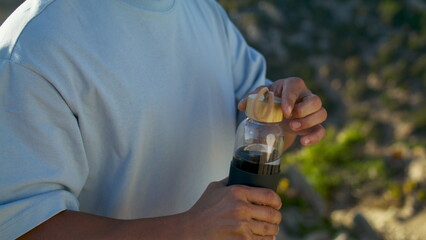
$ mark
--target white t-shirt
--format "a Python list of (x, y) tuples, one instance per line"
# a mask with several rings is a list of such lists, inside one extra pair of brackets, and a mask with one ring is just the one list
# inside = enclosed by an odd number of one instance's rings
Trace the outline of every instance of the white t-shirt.
[(236, 102), (248, 92), (265, 83), (265, 62), (261, 55), (249, 47), (219, 5), (214, 0), (28, 0), (0, 27), (0, 239), (14, 239), (66, 208), (115, 218), (129, 219), (169, 215), (188, 210), (197, 200), (210, 182), (222, 179), (227, 176), (232, 155), (236, 122)]

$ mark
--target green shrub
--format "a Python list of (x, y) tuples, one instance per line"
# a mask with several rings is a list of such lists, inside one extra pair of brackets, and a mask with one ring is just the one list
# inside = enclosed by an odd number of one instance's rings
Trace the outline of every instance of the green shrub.
[(333, 194), (333, 190), (343, 187), (354, 188), (362, 187), (364, 183), (368, 182), (375, 179), (383, 179), (386, 175), (385, 173), (384, 160), (375, 158), (364, 153), (364, 148), (367, 136), (361, 129), (361, 124), (352, 124), (339, 132), (334, 128), (327, 129), (327, 136), (322, 141), (315, 145), (303, 148), (296, 152), (286, 154), (283, 159), (283, 165), (291, 164), (297, 166), (320, 194), (327, 199), (330, 199)]

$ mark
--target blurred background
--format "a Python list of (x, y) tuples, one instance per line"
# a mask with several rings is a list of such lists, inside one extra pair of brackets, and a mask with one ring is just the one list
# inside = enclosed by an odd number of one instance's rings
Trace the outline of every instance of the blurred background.
[[(426, 63), (426, 0), (262, 0), (219, 0), (250, 44), (264, 54), (268, 63), (268, 78), (272, 80), (293, 76), (302, 77), (313, 91), (321, 96), (329, 114), (326, 126), (328, 130), (326, 139), (315, 146), (305, 147), (295, 144), (284, 157), (282, 178), (278, 191), (283, 200), (283, 220), (279, 239), (293, 240), (368, 240), (372, 239), (405, 240), (422, 240), (426, 239)], [(0, 23), (23, 1), (16, 0), (0, 0)]]
[(383, 239), (401, 240), (426, 239), (426, 100), (426, 1), (422, 0), (263, 0), (220, 0), (249, 43), (265, 55), (268, 63), (268, 77), (272, 80), (292, 76), (303, 77), (310, 88), (321, 96), (329, 114), (326, 126), (328, 130), (326, 139), (317, 145), (303, 148), (296, 144), (283, 158), (283, 177), (278, 190), (284, 202), (281, 240), (304, 239), (308, 240)]

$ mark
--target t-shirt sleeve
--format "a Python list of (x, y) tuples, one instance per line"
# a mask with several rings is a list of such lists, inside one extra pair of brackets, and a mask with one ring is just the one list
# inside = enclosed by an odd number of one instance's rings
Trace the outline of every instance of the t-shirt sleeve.
[(263, 56), (253, 48), (249, 46), (240, 32), (237, 28), (231, 21), (222, 7), (218, 7), (223, 19), (225, 27), (225, 32), (227, 39), (231, 59), (234, 84), (235, 96), (239, 102), (245, 95), (259, 86), (264, 85), (271, 82), (266, 80), (266, 62)]
[(88, 168), (86, 157), (78, 125), (78, 120), (58, 91), (50, 82), (32, 70), (8, 60), (0, 60), (0, 239), (15, 239), (63, 210), (78, 210), (79, 206), (77, 198), (87, 178)]

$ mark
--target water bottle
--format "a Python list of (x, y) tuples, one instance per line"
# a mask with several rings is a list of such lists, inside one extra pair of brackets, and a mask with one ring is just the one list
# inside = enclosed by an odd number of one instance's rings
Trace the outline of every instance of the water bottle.
[(246, 185), (250, 186), (268, 188), (275, 191), (278, 185), (281, 159), (284, 151), (284, 144), (283, 129), (280, 123), (283, 119), (283, 114), (281, 108), (281, 100), (277, 97), (265, 87), (256, 94), (249, 95), (247, 100), (246, 113), (247, 118), (241, 122), (237, 130), (233, 158), (231, 162), (228, 185)]

